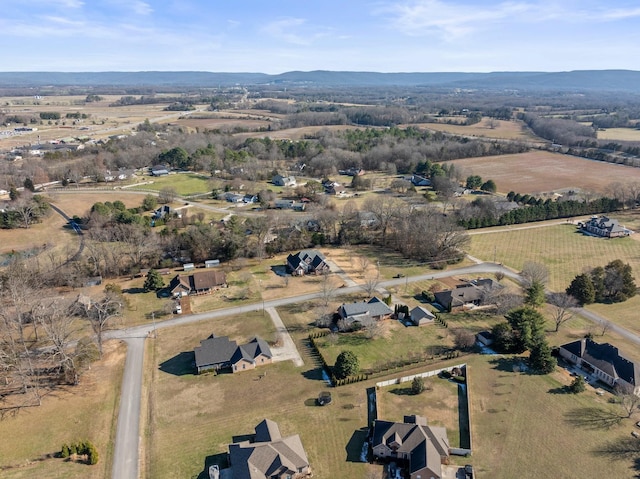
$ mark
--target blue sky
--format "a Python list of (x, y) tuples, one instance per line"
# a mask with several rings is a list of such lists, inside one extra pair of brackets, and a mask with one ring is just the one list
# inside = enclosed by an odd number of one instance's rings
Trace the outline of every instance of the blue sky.
[(102, 71), (183, 70), (280, 73), (293, 70), (336, 70), (402, 72), (564, 71), (582, 69), (640, 69), (640, 3), (636, 0), (524, 0), (504, 1), (482, 0), (322, 0), (24, 0), (0, 0), (0, 71)]

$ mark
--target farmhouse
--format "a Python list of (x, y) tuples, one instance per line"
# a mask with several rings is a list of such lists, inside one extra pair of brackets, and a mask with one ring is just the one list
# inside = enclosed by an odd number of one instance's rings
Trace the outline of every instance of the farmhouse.
[(243, 345), (239, 345), (225, 336), (216, 337), (213, 333), (210, 337), (202, 341), (200, 346), (194, 349), (196, 366), (198, 374), (210, 370), (218, 371), (224, 369), (230, 369), (234, 373), (246, 370), (256, 369), (254, 367), (272, 363), (273, 356), (267, 343), (263, 340), (257, 337), (252, 340), (248, 343)]
[(620, 224), (617, 220), (609, 218), (605, 216), (598, 217), (594, 216), (588, 221), (579, 225), (584, 230), (590, 233), (598, 236), (611, 238), (629, 236), (632, 232)]
[(287, 268), (290, 273), (295, 276), (301, 276), (309, 274), (325, 274), (330, 272), (330, 267), (327, 263), (324, 255), (318, 251), (313, 249), (306, 250), (303, 250), (296, 254), (295, 255), (291, 254), (287, 257)]
[(177, 296), (185, 296), (191, 294), (201, 294), (208, 293), (214, 290), (222, 287), (226, 287), (226, 276), (224, 272), (220, 271), (203, 271), (193, 273), (189, 275), (176, 275), (171, 281), (168, 287), (172, 295)]
[(430, 311), (421, 306), (417, 306), (410, 311), (410, 319), (412, 323), (416, 326), (421, 326), (426, 325), (433, 324), (435, 319), (435, 315)]
[(256, 434), (249, 440), (230, 444), (228, 457), (232, 472), (231, 476), (235, 479), (299, 479), (311, 476), (311, 470), (307, 456), (299, 436), (295, 435), (282, 437), (277, 423), (268, 419), (263, 419), (255, 428)]
[(347, 325), (357, 321), (364, 324), (389, 318), (393, 312), (392, 309), (377, 297), (373, 297), (369, 301), (365, 302), (345, 303), (338, 308), (338, 312), (340, 319), (346, 321)]
[(272, 179), (272, 183), (277, 186), (281, 186), (285, 187), (294, 186), (296, 185), (296, 182), (295, 177), (291, 176), (286, 177), (282, 175), (278, 174), (275, 174)]
[(559, 347), (559, 355), (571, 363), (577, 365), (582, 369), (599, 380), (613, 387), (619, 384), (632, 388), (636, 395), (640, 395), (640, 365), (620, 355), (618, 348), (608, 343), (597, 343), (588, 338), (584, 338), (573, 342), (565, 344)]
[(490, 279), (477, 279), (469, 282), (469, 283), (456, 286), (454, 289), (441, 291), (434, 294), (436, 302), (442, 306), (446, 311), (451, 311), (480, 305), (487, 292), (491, 291), (496, 286), (494, 281)]
[(443, 478), (442, 464), (448, 464), (450, 449), (445, 428), (428, 426), (426, 418), (419, 416), (405, 416), (403, 423), (392, 422), (381, 420), (374, 421), (371, 445), (373, 450), (373, 455), (378, 459), (397, 462), (408, 469), (410, 479), (428, 478), (439, 479)]

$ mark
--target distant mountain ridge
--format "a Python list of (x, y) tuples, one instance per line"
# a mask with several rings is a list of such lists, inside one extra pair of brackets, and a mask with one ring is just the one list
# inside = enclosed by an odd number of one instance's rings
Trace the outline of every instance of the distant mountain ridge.
[(601, 91), (623, 91), (640, 93), (640, 71), (624, 70), (590, 70), (559, 72), (502, 72), (480, 73), (451, 72), (431, 73), (392, 73), (318, 70), (309, 72), (293, 71), (275, 75), (260, 73), (238, 73), (191, 71), (93, 72), (0, 72), (0, 87), (22, 87), (69, 86), (86, 87), (94, 86), (197, 87), (211, 87), (241, 85), (287, 84), (313, 87), (334, 87), (347, 86), (358, 87), (427, 86), (449, 88), (490, 89)]

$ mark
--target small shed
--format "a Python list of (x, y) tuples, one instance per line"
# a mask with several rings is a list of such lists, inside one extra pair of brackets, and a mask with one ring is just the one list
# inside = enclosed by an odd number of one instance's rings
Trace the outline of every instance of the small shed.
[(183, 270), (186, 271), (190, 271), (195, 269), (195, 267), (194, 263), (184, 263), (183, 266)]
[(205, 268), (209, 268), (216, 267), (220, 265), (220, 260), (218, 259), (214, 259), (216, 260), (206, 260), (205, 263)]

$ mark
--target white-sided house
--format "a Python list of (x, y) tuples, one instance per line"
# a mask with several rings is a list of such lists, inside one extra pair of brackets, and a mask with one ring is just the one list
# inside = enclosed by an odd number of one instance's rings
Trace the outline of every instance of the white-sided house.
[(416, 326), (422, 326), (426, 325), (433, 324), (435, 319), (435, 316), (432, 312), (421, 306), (417, 306), (410, 311), (410, 319), (412, 323)]
[(633, 388), (635, 394), (640, 396), (640, 365), (620, 355), (618, 348), (608, 343), (597, 343), (588, 338), (584, 338), (573, 342), (565, 344), (559, 347), (559, 355), (569, 362), (575, 364), (594, 377), (612, 387), (620, 384), (624, 386)]

